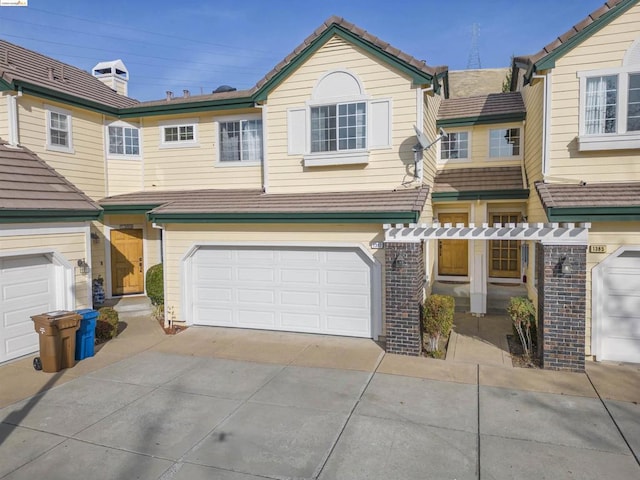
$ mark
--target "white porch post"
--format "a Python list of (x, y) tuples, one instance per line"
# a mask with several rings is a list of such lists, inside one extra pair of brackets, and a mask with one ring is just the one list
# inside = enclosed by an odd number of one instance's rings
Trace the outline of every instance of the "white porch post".
[(470, 311), (475, 316), (485, 316), (487, 309), (487, 283), (488, 279), (486, 269), (484, 248), (487, 242), (482, 241), (470, 241), (470, 249), (473, 253), (472, 264), (472, 268), (470, 274)]

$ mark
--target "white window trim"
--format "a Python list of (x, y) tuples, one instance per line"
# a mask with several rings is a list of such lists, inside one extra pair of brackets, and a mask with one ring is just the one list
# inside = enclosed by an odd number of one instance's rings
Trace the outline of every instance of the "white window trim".
[[(178, 121), (167, 121), (159, 122), (159, 148), (188, 148), (199, 147), (198, 118), (192, 119), (182, 119)], [(194, 136), (193, 140), (180, 140), (169, 142), (165, 141), (165, 129), (173, 127), (177, 128), (186, 126), (192, 126)]]
[[(627, 125), (629, 74), (635, 73), (640, 74), (640, 65), (612, 68), (577, 72), (576, 76), (579, 80), (579, 126), (578, 145), (580, 151), (635, 149), (640, 148), (640, 131), (626, 132)], [(617, 132), (604, 134), (585, 134), (586, 83), (588, 78), (617, 75), (618, 79), (616, 113), (616, 122)]]
[[(220, 123), (229, 122), (236, 122), (246, 120), (263, 120), (262, 116), (259, 112), (255, 114), (245, 114), (231, 115), (214, 118), (215, 130), (215, 142), (216, 156), (215, 167), (231, 167), (258, 166), (262, 164), (264, 160), (264, 158), (260, 161), (221, 161), (220, 142)], [(262, 129), (263, 139), (262, 138), (263, 148), (263, 157), (265, 156), (264, 145), (265, 126), (263, 121)]]
[[(46, 133), (46, 143), (45, 147), (47, 150), (68, 153), (75, 153), (73, 146), (73, 126), (72, 128), (73, 119), (72, 112), (55, 106), (44, 104), (45, 111)], [(51, 133), (50, 129), (51, 115), (52, 112), (62, 115), (67, 115), (68, 135), (68, 146), (55, 145), (51, 143)]]
[[(137, 124), (133, 124), (122, 121), (116, 121), (105, 124), (105, 154), (107, 159), (139, 160), (142, 160), (143, 152), (142, 130)], [(109, 127), (120, 127), (138, 129), (139, 154), (135, 155), (110, 153), (109, 148), (110, 141), (109, 136)]]
[(441, 159), (442, 147), (442, 141), (438, 142), (437, 143), (436, 161), (438, 165), (444, 165), (452, 163), (469, 163), (472, 161), (472, 157), (471, 153), (472, 149), (472, 141), (473, 135), (471, 129), (467, 130), (461, 130), (451, 131), (447, 134), (452, 134), (467, 133), (467, 157), (462, 158), (448, 159)]
[[(524, 129), (522, 123), (517, 125), (495, 126), (491, 126), (487, 131), (487, 157), (488, 161), (494, 162), (520, 160), (523, 158), (524, 140)], [(519, 129), (520, 133), (519, 134), (520, 143), (519, 144), (519, 154), (517, 155), (509, 156), (491, 157), (491, 131), (496, 130), (500, 130), (515, 129), (515, 128)]]

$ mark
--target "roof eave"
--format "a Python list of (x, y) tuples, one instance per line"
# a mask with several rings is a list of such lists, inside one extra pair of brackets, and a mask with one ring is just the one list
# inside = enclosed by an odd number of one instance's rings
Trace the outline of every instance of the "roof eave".
[(591, 207), (587, 206), (575, 207), (547, 207), (546, 212), (549, 222), (594, 222), (617, 221), (640, 221), (640, 206), (635, 205), (633, 206), (601, 207)]
[(195, 113), (195, 112), (252, 108), (255, 106), (255, 99), (251, 96), (242, 97), (227, 99), (216, 99), (204, 101), (171, 103), (171, 101), (161, 105), (125, 107), (119, 110), (119, 118), (125, 118), (168, 114)]
[(26, 209), (0, 209), (0, 223), (41, 223), (79, 221), (90, 221), (99, 220), (102, 216), (102, 210), (72, 210)]
[(439, 202), (458, 201), (481, 200), (515, 200), (528, 199), (530, 193), (529, 189), (504, 189), (502, 190), (475, 190), (465, 191), (443, 192), (434, 192), (432, 195), (432, 201), (437, 203)]
[(526, 112), (516, 112), (511, 113), (488, 115), (483, 115), (444, 119), (438, 119), (436, 123), (437, 127), (452, 127), (467, 126), (489, 124), (494, 124), (525, 121), (526, 117)]

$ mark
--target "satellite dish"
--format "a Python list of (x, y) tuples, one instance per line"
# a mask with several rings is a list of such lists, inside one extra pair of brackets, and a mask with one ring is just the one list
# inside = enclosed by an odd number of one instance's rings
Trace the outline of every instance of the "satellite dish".
[(414, 130), (421, 148), (425, 150), (429, 148), (432, 144), (424, 134), (421, 130), (419, 130), (414, 124)]

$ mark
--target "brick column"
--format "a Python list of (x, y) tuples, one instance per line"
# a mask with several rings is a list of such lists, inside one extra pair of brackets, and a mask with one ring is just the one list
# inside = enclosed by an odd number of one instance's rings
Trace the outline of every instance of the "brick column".
[(423, 300), (422, 294), (425, 276), (425, 269), (423, 247), (422, 243), (407, 243), (385, 242), (385, 287), (386, 301), (385, 305), (386, 331), (386, 349), (388, 353), (392, 353), (417, 356), (421, 354), (422, 348), (421, 323), (420, 307)]
[[(554, 370), (584, 371), (585, 363), (586, 270), (586, 245), (548, 245), (538, 243), (536, 249), (536, 257), (538, 277), (538, 348), (543, 368)], [(568, 265), (571, 272), (563, 273), (562, 265)]]

